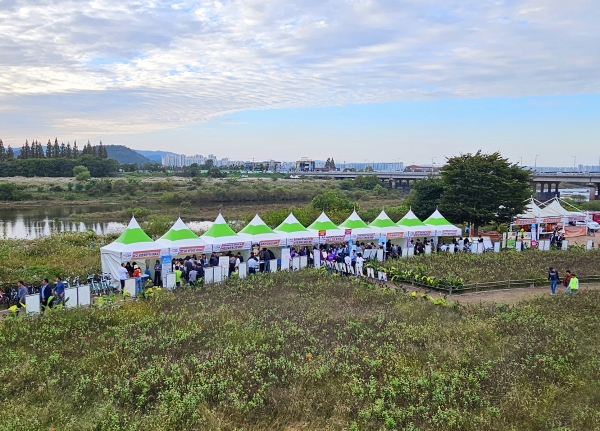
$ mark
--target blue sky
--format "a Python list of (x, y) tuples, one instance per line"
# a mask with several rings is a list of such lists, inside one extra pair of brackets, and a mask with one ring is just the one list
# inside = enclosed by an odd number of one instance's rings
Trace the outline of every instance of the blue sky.
[(302, 156), (352, 161), (370, 159), (423, 163), (442, 162), (444, 157), (464, 152), (499, 150), (509, 158), (533, 165), (536, 153), (540, 165), (571, 165), (574, 154), (580, 163), (597, 163), (600, 155), (600, 30), (600, 4), (596, 1), (528, 0), (464, 1), (454, 6), (440, 0), (329, 0), (117, 1), (89, 2), (83, 1), (7, 0), (0, 2), (0, 134), (6, 145), (21, 146), (25, 139), (104, 142), (127, 145), (133, 148), (207, 154), (234, 159), (269, 158), (292, 160)]

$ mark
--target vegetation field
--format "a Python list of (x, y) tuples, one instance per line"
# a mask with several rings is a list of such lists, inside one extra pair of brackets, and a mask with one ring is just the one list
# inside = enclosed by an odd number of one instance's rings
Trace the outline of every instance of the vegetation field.
[(506, 250), (499, 253), (485, 253), (480, 255), (463, 253), (453, 254), (443, 253), (417, 257), (410, 259), (401, 259), (389, 261), (384, 265), (388, 268), (395, 268), (401, 271), (410, 271), (440, 278), (458, 276), (467, 284), (511, 280), (546, 279), (549, 267), (555, 267), (562, 277), (567, 269), (581, 276), (600, 275), (600, 248), (588, 252), (581, 247), (572, 247), (565, 251), (559, 250), (543, 252), (529, 249), (519, 253), (513, 250)]
[(201, 292), (181, 291), (174, 295), (162, 292), (149, 299), (71, 311), (55, 311), (35, 319), (5, 319), (0, 326), (0, 393), (5, 413), (0, 421), (1, 430), (285, 430), (317, 429), (346, 430), (600, 430), (600, 293), (594, 292), (543, 298), (513, 306), (468, 307), (437, 305), (425, 298), (376, 289), (360, 281), (307, 271), (295, 274), (280, 273), (209, 288)]

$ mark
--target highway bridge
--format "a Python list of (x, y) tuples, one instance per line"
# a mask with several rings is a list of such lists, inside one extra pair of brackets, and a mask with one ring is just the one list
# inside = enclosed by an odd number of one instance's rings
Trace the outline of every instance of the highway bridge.
[[(559, 184), (565, 182), (576, 184), (580, 184), (590, 188), (590, 200), (599, 199), (598, 191), (600, 188), (600, 173), (589, 173), (575, 172), (573, 173), (534, 173), (532, 176), (532, 191), (539, 195), (541, 199), (554, 197), (558, 192)], [(409, 189), (415, 181), (426, 178), (429, 176), (438, 177), (440, 173), (422, 172), (351, 172), (330, 171), (326, 172), (309, 172), (297, 173), (297, 175), (303, 175), (310, 178), (331, 178), (339, 180), (346, 179), (354, 179), (359, 175), (375, 175), (383, 182), (389, 182), (392, 188), (396, 188)]]

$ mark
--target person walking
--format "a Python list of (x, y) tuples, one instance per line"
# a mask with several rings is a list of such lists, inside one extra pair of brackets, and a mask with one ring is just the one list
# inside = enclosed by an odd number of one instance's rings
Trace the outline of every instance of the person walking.
[(579, 286), (579, 281), (576, 276), (577, 275), (573, 273), (569, 281), (569, 290), (570, 294), (574, 294), (577, 293)]
[(52, 302), (50, 299), (52, 295), (52, 290), (49, 284), (49, 279), (45, 278), (42, 283), (40, 291), (40, 294), (41, 304), (44, 310), (47, 307), (52, 307)]
[(56, 277), (55, 282), (56, 282), (53, 290), (53, 294), (56, 299), (56, 303), (59, 304), (63, 302), (64, 301), (65, 291), (65, 286), (60, 277)]
[(567, 270), (563, 279), (563, 288), (564, 286), (566, 290), (565, 291), (566, 293), (570, 293), (570, 280), (572, 276), (571, 271), (569, 270)]
[(17, 306), (17, 316), (19, 313), (20, 309), (24, 306), (25, 306), (26, 301), (26, 297), (28, 294), (28, 290), (26, 286), (24, 285), (23, 281), (18, 281), (17, 284), (18, 289), (17, 292), (18, 303), (16, 304)]
[(556, 287), (559, 280), (560, 279), (558, 271), (556, 270), (552, 267), (550, 267), (548, 273), (548, 281), (550, 282), (551, 294), (551, 295), (555, 295), (556, 293)]

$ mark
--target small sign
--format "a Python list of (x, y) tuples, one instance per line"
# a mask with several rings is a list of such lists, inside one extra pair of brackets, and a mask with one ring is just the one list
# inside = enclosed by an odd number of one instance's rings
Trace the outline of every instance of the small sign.
[(345, 229), (345, 235), (351, 235), (352, 233), (352, 229)]
[(172, 256), (170, 255), (165, 255), (161, 256), (161, 264), (164, 265), (171, 265), (172, 263)]
[(318, 236), (321, 237), (325, 237), (326, 235), (326, 230), (319, 230), (318, 232)]

